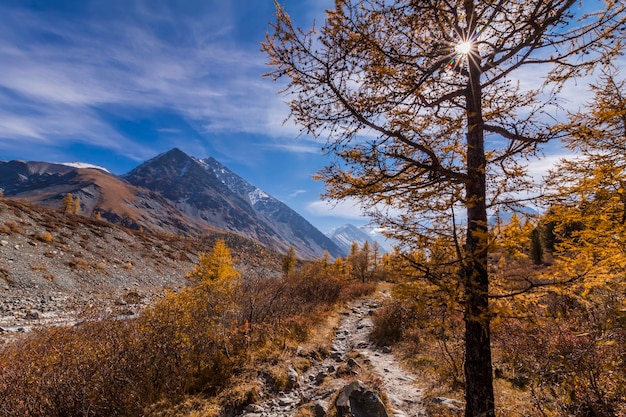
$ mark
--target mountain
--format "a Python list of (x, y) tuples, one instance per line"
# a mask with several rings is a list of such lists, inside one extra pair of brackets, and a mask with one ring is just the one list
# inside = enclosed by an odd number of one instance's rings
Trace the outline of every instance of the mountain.
[(184, 217), (178, 210), (159, 194), (133, 186), (114, 175), (100, 169), (78, 168), (62, 164), (39, 162), (9, 161), (11, 162), (0, 162), (0, 189), (7, 198), (18, 199), (39, 206), (55, 209), (59, 207), (62, 199), (68, 193), (81, 199), (79, 214), (88, 217), (96, 217), (96, 213), (103, 219), (134, 229), (142, 228), (146, 231), (177, 234), (198, 234), (207, 227)]
[(381, 245), (366, 232), (356, 226), (350, 224), (346, 224), (334, 229), (333, 229), (326, 234), (334, 243), (342, 249), (344, 256), (350, 253), (353, 242), (355, 242), (361, 247), (367, 241), (371, 247), (376, 243), (381, 248), (380, 253), (385, 252)]
[(213, 158), (209, 158), (198, 161), (215, 174), (217, 178), (233, 192), (246, 201), (255, 211), (258, 217), (265, 220), (282, 239), (301, 252), (305, 249), (318, 256), (327, 250), (332, 257), (344, 256), (342, 250), (330, 239), (284, 203), (271, 196), (238, 176)]
[(272, 248), (286, 252), (291, 245), (302, 258), (309, 259), (319, 257), (327, 250), (333, 257), (341, 256), (342, 252), (334, 243), (298, 214), (283, 203), (272, 197), (235, 174), (213, 158), (198, 160), (187, 155), (179, 149), (175, 148), (142, 164), (122, 177), (131, 184), (157, 192), (171, 202), (180, 211), (189, 217), (207, 222), (219, 228), (239, 233)]
[(212, 158), (201, 160), (193, 158), (176, 148), (145, 162), (120, 178), (102, 168), (83, 163), (59, 164), (43, 162), (6, 161), (0, 162), (0, 189), (6, 198), (19, 199), (35, 205), (56, 209), (67, 192), (80, 199), (80, 214), (87, 217), (97, 217), (134, 229), (178, 235), (195, 236), (218, 230), (230, 231), (285, 254), (292, 245), (300, 258), (309, 259), (320, 257), (326, 250), (334, 257), (342, 256), (342, 251), (327, 237), (289, 207), (241, 178)]
[(514, 209), (506, 207), (504, 208), (500, 207), (496, 212), (489, 217), (489, 225), (492, 226), (496, 225), (499, 222), (503, 224), (509, 223), (515, 212), (519, 219), (520, 218), (528, 217), (535, 218), (541, 214), (538, 211), (531, 207), (521, 205), (514, 208)]

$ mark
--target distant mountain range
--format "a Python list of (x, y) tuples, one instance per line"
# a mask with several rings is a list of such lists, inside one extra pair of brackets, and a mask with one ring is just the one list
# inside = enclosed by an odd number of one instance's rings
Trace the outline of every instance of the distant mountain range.
[(370, 235), (358, 227), (350, 224), (346, 224), (337, 228), (333, 229), (325, 234), (343, 251), (346, 256), (350, 253), (352, 244), (357, 243), (361, 248), (366, 241), (367, 241), (372, 249), (374, 244), (378, 244), (380, 248), (380, 253), (384, 253), (385, 251), (380, 243)]
[(322, 256), (326, 250), (333, 257), (344, 256), (343, 252), (335, 243), (288, 206), (249, 183), (212, 158), (202, 160), (191, 157), (176, 148), (145, 162), (126, 174), (118, 177), (102, 168), (78, 163), (63, 164), (18, 161), (0, 162), (0, 187), (5, 197), (24, 200), (32, 204), (56, 209), (67, 192), (80, 199), (81, 206), (79, 214), (91, 217), (98, 216), (109, 221), (131, 228), (163, 233), (194, 235), (219, 229), (235, 232), (271, 248), (284, 252), (292, 245), (301, 258), (310, 259)]

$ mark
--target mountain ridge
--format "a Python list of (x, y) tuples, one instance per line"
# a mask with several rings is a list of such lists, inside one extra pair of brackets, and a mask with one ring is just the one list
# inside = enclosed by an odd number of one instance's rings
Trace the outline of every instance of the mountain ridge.
[(385, 252), (382, 245), (370, 235), (357, 226), (350, 224), (345, 224), (327, 232), (326, 234), (335, 244), (341, 248), (345, 256), (349, 255), (353, 243), (357, 243), (361, 248), (367, 240), (371, 248), (372, 245), (377, 244), (381, 252)]
[(19, 199), (48, 208), (58, 208), (63, 197), (68, 193), (80, 199), (79, 214), (89, 217), (97, 217), (135, 229), (141, 229), (151, 232), (197, 236), (209, 231), (222, 230), (237, 233), (285, 254), (291, 245), (302, 259), (320, 258), (326, 250), (333, 257), (342, 256), (342, 251), (326, 236), (288, 206), (245, 180), (211, 157), (202, 160), (190, 156), (176, 147), (142, 163), (129, 172), (120, 176), (82, 162), (71, 165), (34, 161), (0, 161), (0, 189), (7, 198)]

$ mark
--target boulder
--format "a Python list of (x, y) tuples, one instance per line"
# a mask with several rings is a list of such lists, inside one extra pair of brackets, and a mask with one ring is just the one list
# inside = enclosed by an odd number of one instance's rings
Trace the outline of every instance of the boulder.
[(357, 417), (388, 417), (388, 414), (383, 403), (378, 394), (368, 389), (362, 382), (357, 380), (343, 387), (340, 392), (335, 403), (338, 417), (346, 417), (350, 416)]
[(313, 409), (315, 417), (325, 417), (327, 416), (329, 407), (327, 402), (323, 400), (317, 400), (314, 405)]

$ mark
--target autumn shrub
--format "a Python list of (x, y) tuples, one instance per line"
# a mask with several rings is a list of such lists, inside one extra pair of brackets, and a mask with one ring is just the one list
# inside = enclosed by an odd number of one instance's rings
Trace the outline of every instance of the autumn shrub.
[[(288, 279), (241, 279), (231, 263), (227, 248), (216, 244), (213, 253), (200, 256), (198, 263), (188, 275), (189, 285), (176, 292), (169, 292), (135, 318), (106, 318), (88, 319), (75, 326), (62, 326), (37, 330), (0, 348), (0, 415), (33, 417), (175, 415), (158, 409), (189, 403), (190, 396), (199, 395), (217, 398), (213, 403), (196, 406), (215, 414), (215, 403), (230, 409), (239, 409), (258, 398), (259, 392), (252, 382), (257, 374), (270, 370), (281, 390), (290, 387), (282, 354), (290, 340), (305, 340), (311, 329), (338, 302), (347, 282), (315, 268)], [(358, 289), (347, 292), (361, 294), (366, 287)], [(132, 293), (128, 299), (137, 299)]]
[(100, 323), (86, 323), (77, 327), (55, 327), (36, 332), (31, 336), (14, 342), (4, 347), (0, 356), (0, 414), (4, 416), (43, 416), (58, 417), (71, 415), (102, 416), (106, 415), (115, 416), (136, 414), (142, 409), (136, 382), (140, 375), (127, 356), (130, 351), (128, 323), (108, 320)]
[(370, 337), (377, 345), (381, 346), (393, 344), (402, 340), (405, 335), (407, 329), (413, 320), (410, 307), (407, 303), (397, 302), (385, 304), (377, 310), (373, 318), (374, 327), (371, 333)]
[(373, 317), (374, 326), (371, 333), (372, 340), (381, 346), (398, 345), (400, 350), (420, 373), (432, 375), (437, 385), (445, 386), (450, 390), (455, 390), (463, 386), (464, 381), (463, 368), (463, 318), (453, 309), (448, 308), (452, 302), (442, 293), (435, 291), (426, 284), (418, 285), (410, 283), (396, 284), (392, 296), (375, 313)]
[(364, 283), (360, 281), (350, 280), (350, 281), (343, 283), (339, 295), (339, 300), (343, 301), (347, 301), (371, 294), (375, 291), (377, 285), (377, 281), (368, 281)]
[(6, 221), (0, 228), (0, 233), (3, 233), (8, 235), (17, 234), (23, 234), (25, 233), (22, 227), (16, 223), (12, 221)]
[(49, 243), (53, 241), (53, 237), (51, 233), (46, 231), (47, 232), (41, 232), (36, 235), (36, 239), (40, 241), (45, 243)]
[(495, 345), (502, 354), (502, 365), (505, 369), (507, 377), (521, 388), (527, 388), (532, 394), (533, 404), (538, 414), (560, 416), (616, 416), (626, 403), (626, 373), (624, 365), (626, 336), (625, 323), (620, 319), (623, 300), (614, 291), (597, 290), (592, 294), (578, 298), (574, 304), (570, 296), (551, 293), (542, 298), (537, 308), (536, 318), (531, 322), (524, 320), (509, 320), (496, 327), (494, 334)]
[(75, 258), (69, 261), (68, 260), (68, 264), (71, 268), (78, 269), (87, 269), (90, 265), (88, 261), (82, 258)]

